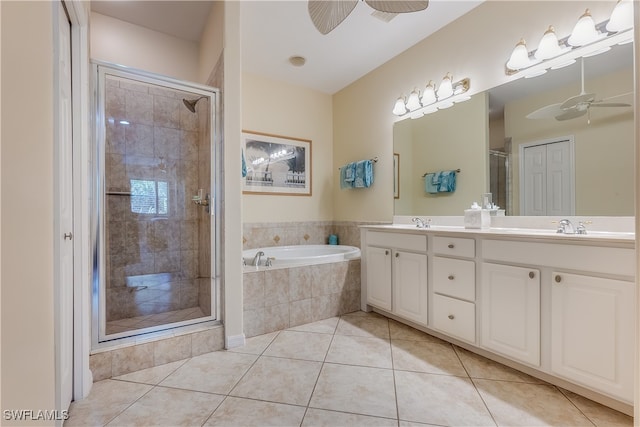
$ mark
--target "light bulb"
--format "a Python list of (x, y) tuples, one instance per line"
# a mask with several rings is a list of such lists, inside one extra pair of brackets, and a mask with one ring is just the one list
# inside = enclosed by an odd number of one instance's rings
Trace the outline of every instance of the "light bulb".
[(408, 111), (413, 111), (421, 107), (419, 96), (417, 89), (414, 89), (410, 94), (406, 104), (406, 107), (410, 110)]
[(407, 111), (405, 104), (404, 98), (403, 97), (399, 97), (396, 102), (392, 112), (396, 115), (400, 116), (404, 115)]
[(580, 17), (573, 30), (567, 42), (572, 46), (580, 47), (593, 42), (605, 36), (596, 30), (594, 21), (588, 8), (585, 13)]
[(452, 81), (452, 77), (448, 72), (443, 79), (437, 91), (437, 95), (438, 101), (449, 97), (453, 94)]
[(516, 45), (512, 52), (510, 57), (506, 65), (509, 69), (514, 70), (519, 70), (527, 67), (531, 65), (531, 62), (529, 58), (525, 40), (521, 39)]
[(559, 45), (558, 39), (553, 26), (548, 26), (550, 27), (546, 30), (534, 55), (536, 59), (540, 60), (544, 60), (552, 58), (557, 56), (563, 52)]
[(422, 105), (425, 106), (429, 105), (435, 102), (436, 102), (435, 87), (432, 81), (429, 81), (429, 82), (424, 91), (422, 95), (421, 102)]
[(633, 27), (633, 2), (630, 0), (618, 0), (618, 1), (612, 13), (609, 21), (606, 26), (607, 31), (612, 32), (619, 32)]

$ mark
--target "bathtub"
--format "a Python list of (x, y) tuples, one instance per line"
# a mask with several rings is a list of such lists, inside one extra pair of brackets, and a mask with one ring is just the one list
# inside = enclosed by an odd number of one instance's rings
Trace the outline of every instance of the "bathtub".
[[(359, 248), (354, 246), (338, 245), (294, 245), (290, 246), (279, 246), (251, 249), (243, 251), (243, 265), (250, 269), (263, 268), (283, 268), (297, 266), (319, 264), (351, 260), (360, 258), (361, 252)], [(260, 251), (264, 252), (264, 256), (261, 257), (259, 266), (251, 266), (256, 253)], [(264, 267), (268, 258), (271, 258), (271, 267)]]

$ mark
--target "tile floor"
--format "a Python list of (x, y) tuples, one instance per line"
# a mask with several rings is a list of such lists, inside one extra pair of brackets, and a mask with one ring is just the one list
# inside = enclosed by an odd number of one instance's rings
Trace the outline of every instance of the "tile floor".
[(113, 334), (138, 329), (150, 327), (199, 318), (206, 316), (200, 307), (193, 307), (184, 309), (165, 312), (154, 314), (122, 319), (106, 322), (106, 334)]
[(452, 426), (632, 426), (632, 418), (584, 398), (501, 365), (379, 315), (358, 312), (248, 339), (246, 346), (229, 351), (219, 351), (97, 382), (87, 399), (72, 404), (66, 425), (151, 426), (412, 426), (429, 425)]

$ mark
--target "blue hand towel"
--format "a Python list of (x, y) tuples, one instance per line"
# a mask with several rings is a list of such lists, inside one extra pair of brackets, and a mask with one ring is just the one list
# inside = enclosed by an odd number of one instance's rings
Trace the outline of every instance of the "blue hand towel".
[(355, 163), (355, 173), (354, 188), (366, 188), (370, 187), (373, 182), (373, 168), (371, 160), (363, 160)]
[(440, 174), (438, 173), (430, 173), (425, 176), (425, 192), (432, 194), (438, 193), (440, 191), (438, 190), (440, 183)]
[(456, 188), (456, 170), (452, 170), (448, 171), (440, 171), (440, 182), (438, 188), (438, 192), (454, 192)]
[(345, 165), (340, 168), (340, 189), (350, 188), (354, 188), (354, 182), (356, 173), (355, 172), (355, 163), (350, 163)]
[(242, 176), (243, 178), (247, 176), (247, 170), (245, 158), (243, 150), (241, 151), (242, 159)]

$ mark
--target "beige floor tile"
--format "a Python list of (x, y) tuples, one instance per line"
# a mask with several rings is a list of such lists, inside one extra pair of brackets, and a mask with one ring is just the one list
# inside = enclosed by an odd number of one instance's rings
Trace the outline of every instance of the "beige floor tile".
[(498, 425), (503, 426), (587, 426), (592, 427), (592, 423), (554, 386), (548, 385), (474, 379), (477, 388)]
[(72, 403), (70, 409), (70, 418), (64, 422), (65, 426), (103, 426), (134, 402), (152, 389), (152, 386), (143, 384), (110, 380), (106, 380), (94, 383), (90, 394), (86, 399)]
[(307, 405), (322, 366), (321, 362), (288, 359), (262, 356), (252, 367), (232, 391), (230, 395), (274, 402), (298, 405)]
[(393, 371), (376, 368), (340, 365), (325, 363), (312, 396), (310, 407), (389, 418), (397, 418), (397, 413), (393, 377)]
[(347, 315), (341, 317), (335, 332), (338, 335), (349, 335), (371, 337), (375, 337), (389, 339), (389, 331), (388, 320), (385, 318), (377, 318), (369, 316), (355, 315)]
[(251, 426), (262, 427), (272, 426), (276, 427), (285, 426), (299, 426), (305, 412), (305, 407), (268, 402), (232, 397), (228, 397), (224, 401), (207, 422), (204, 426), (238, 426), (249, 427)]
[(441, 342), (397, 340), (391, 339), (391, 345), (394, 369), (429, 373), (462, 376), (466, 378), (467, 374), (450, 344)]
[(389, 341), (384, 339), (357, 336), (335, 335), (331, 344), (331, 346), (327, 355), (326, 362), (353, 365), (392, 369), (391, 349)]
[(330, 318), (290, 328), (288, 329), (294, 331), (310, 332), (330, 334), (334, 334), (339, 321), (339, 317), (332, 317)]
[(396, 371), (395, 376), (399, 416), (401, 420), (442, 425), (469, 426), (486, 426), (495, 425), (483, 402), (471, 381), (467, 378), (402, 371)]
[(350, 413), (332, 411), (319, 409), (309, 408), (303, 420), (302, 427), (330, 427), (343, 426), (356, 427), (360, 426), (365, 427), (397, 427), (398, 424), (396, 419), (375, 417)]
[(444, 343), (444, 341), (440, 339), (423, 332), (412, 327), (390, 319), (389, 324), (390, 335), (391, 339), (397, 339), (417, 341), (424, 341)]
[(455, 350), (471, 378), (489, 379), (496, 380), (512, 381), (539, 384), (547, 384), (543, 381), (516, 370), (456, 346), (453, 346)]
[(156, 387), (111, 421), (108, 426), (120, 427), (131, 426), (198, 426), (202, 425), (223, 400), (225, 396), (199, 392), (160, 387)]
[(596, 426), (619, 427), (628, 427), (633, 426), (633, 417), (627, 415), (569, 391), (561, 388), (561, 392), (571, 400)]
[(256, 360), (257, 355), (244, 354), (221, 351), (206, 354), (192, 358), (165, 379), (160, 384), (167, 387), (173, 387), (196, 391), (224, 394), (228, 393), (242, 377)]
[(178, 361), (169, 363), (149, 368), (123, 375), (114, 378), (112, 379), (155, 385), (159, 383), (181, 366), (188, 361), (186, 360), (180, 360)]
[(284, 357), (286, 358), (319, 361), (324, 361), (332, 339), (331, 335), (326, 334), (292, 331), (281, 331), (265, 351), (264, 356)]
[(228, 350), (230, 352), (242, 353), (259, 355), (263, 353), (264, 351), (280, 332), (273, 332), (270, 333), (249, 338), (245, 340), (245, 345), (240, 347), (236, 347)]

